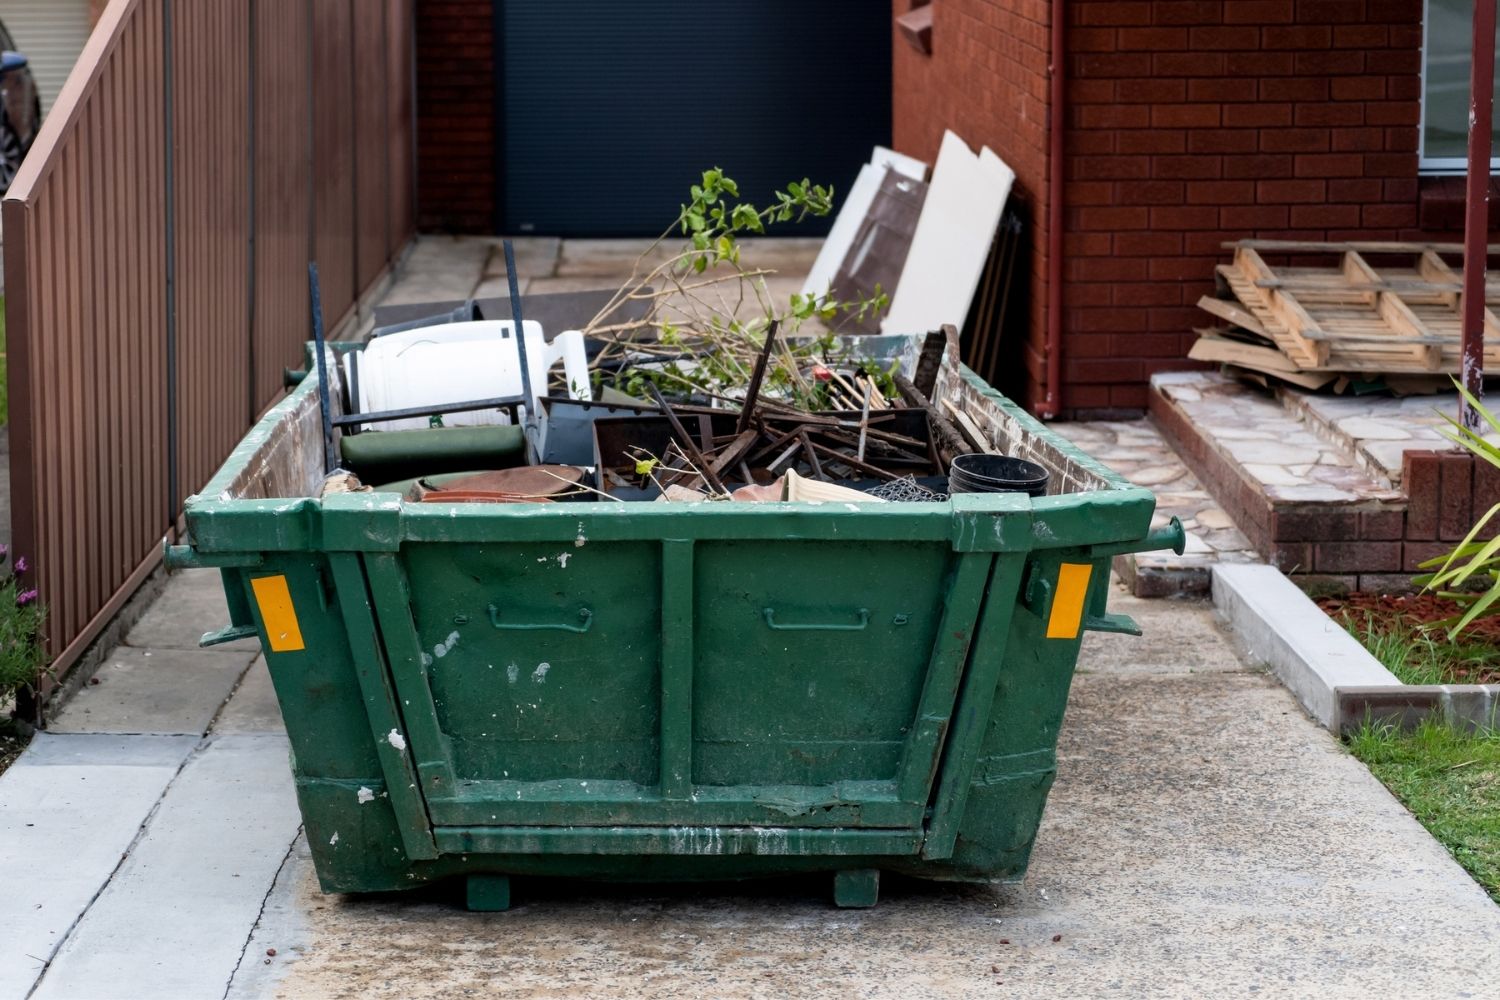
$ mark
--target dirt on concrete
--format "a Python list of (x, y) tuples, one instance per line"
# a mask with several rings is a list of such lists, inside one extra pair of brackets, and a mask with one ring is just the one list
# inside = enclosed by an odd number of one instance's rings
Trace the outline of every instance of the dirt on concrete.
[(1122, 599), (1116, 607), (1141, 616), (1147, 637), (1090, 636), (1061, 739), (1059, 771), (1027, 879), (1018, 886), (967, 886), (883, 878), (880, 906), (863, 912), (833, 909), (825, 875), (728, 885), (605, 885), (518, 878), (511, 912), (468, 914), (459, 884), (376, 898), (322, 896), (304, 850), (285, 867), (229, 997), (701, 997), (1278, 996), (1460, 995), (1500, 976), (1500, 911), (1366, 770), (1308, 718), (1275, 679), (1241, 662), (1203, 605)]

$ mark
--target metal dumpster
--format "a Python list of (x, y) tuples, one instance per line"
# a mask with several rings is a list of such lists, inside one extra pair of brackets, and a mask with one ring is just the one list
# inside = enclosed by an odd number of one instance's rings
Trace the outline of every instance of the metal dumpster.
[(233, 621), (204, 642), (260, 636), (293, 748), (292, 764), (308, 841), (325, 892), (381, 892), (463, 874), (473, 908), (507, 907), (511, 874), (642, 880), (735, 878), (802, 871), (831, 873), (839, 905), (873, 905), (881, 869), (940, 879), (999, 881), (1023, 876), (1055, 768), (1056, 740), (1083, 631), (1134, 631), (1133, 622), (1105, 611), (1111, 557), (1126, 552), (1182, 545), (1178, 524), (1150, 531), (1155, 499), (1102, 467), (956, 364), (940, 373), (936, 394), (955, 403), (1013, 453), (1049, 468), (1055, 495), (967, 494), (934, 504), (720, 503), (406, 504), (394, 493), (314, 497), (323, 472), (316, 376), (310, 376), (251, 431), (209, 485), (186, 505), (189, 544), (168, 549), (170, 565), (220, 567)]

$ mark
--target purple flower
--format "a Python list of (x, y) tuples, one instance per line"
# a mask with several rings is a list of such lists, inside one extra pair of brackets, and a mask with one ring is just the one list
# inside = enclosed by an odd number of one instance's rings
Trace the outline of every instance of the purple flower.
[(19, 593), (16, 598), (16, 603), (17, 607), (24, 607), (32, 603), (37, 600), (39, 594), (37, 589), (29, 589)]
[(24, 556), (20, 556), (15, 561), (14, 566), (16, 573), (22, 573), (27, 571), (28, 565), (26, 558)]

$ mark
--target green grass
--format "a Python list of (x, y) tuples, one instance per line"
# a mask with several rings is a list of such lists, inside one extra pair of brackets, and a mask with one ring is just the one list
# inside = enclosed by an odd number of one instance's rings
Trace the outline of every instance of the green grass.
[(1443, 631), (1426, 632), (1410, 627), (1399, 627), (1377, 623), (1373, 616), (1345, 613), (1340, 622), (1379, 661), (1405, 684), (1415, 685), (1477, 683), (1476, 675), (1500, 668), (1500, 648), (1491, 642), (1480, 640), (1448, 641)]
[(1495, 900), (1500, 903), (1500, 733), (1466, 734), (1436, 720), (1423, 723), (1417, 730), (1403, 733), (1388, 725), (1367, 725), (1348, 739), (1349, 750), (1373, 772)]

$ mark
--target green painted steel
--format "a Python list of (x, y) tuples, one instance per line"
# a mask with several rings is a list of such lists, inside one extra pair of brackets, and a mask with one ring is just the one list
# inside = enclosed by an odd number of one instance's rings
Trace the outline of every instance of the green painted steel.
[[(1111, 556), (1181, 543), (1181, 527), (1149, 532), (1154, 496), (1117, 478), (967, 374), (972, 388), (1104, 487), (1035, 500), (1020, 494), (973, 494), (934, 504), (404, 504), (388, 493), (309, 499), (232, 499), (249, 463), (317, 386), (310, 376), (256, 428), (186, 513), (192, 544), (168, 550), (169, 563), (220, 567), (235, 627), (260, 633), (292, 745), (297, 791), (320, 880), (328, 892), (383, 891), (464, 874), (476, 908), (509, 905), (509, 875), (534, 874), (624, 879), (719, 878), (816, 871), (835, 873), (841, 905), (874, 905), (880, 869), (943, 879), (1008, 880), (1023, 875), (1054, 772), (1057, 737), (1083, 630), (1129, 631), (1134, 624), (1105, 610)], [(270, 577), (283, 577), (290, 608), (261, 600)]]

